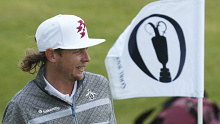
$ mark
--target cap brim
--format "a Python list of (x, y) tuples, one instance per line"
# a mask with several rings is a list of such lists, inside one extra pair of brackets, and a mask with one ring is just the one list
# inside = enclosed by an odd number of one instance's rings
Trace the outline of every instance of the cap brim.
[(89, 39), (79, 42), (76, 44), (73, 45), (75, 46), (69, 46), (63, 47), (60, 49), (79, 49), (86, 48), (97, 45), (106, 41), (105, 39), (101, 39), (89, 38)]

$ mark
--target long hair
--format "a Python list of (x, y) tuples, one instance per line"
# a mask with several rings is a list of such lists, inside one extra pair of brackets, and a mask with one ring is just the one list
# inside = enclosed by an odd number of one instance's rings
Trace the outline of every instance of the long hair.
[(19, 63), (19, 67), (22, 71), (27, 72), (31, 74), (33, 74), (37, 73), (37, 68), (42, 66), (42, 65), (46, 64), (47, 58), (45, 54), (45, 52), (39, 52), (32, 48), (28, 48), (26, 51), (26, 55)]
[[(34, 74), (38, 72), (37, 69), (38, 67), (42, 67), (41, 66), (46, 64), (47, 60), (47, 58), (45, 52), (39, 52), (36, 50), (32, 48), (28, 48), (26, 51), (26, 55), (19, 63), (19, 67), (22, 71), (27, 72), (31, 74)], [(58, 48), (58, 49), (53, 50), (60, 55), (62, 58), (62, 53), (63, 49)]]

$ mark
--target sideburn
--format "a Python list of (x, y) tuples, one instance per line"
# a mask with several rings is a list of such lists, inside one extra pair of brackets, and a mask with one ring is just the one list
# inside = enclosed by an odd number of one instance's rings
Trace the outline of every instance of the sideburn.
[(61, 48), (53, 50), (60, 55), (62, 58), (63, 49), (59, 49)]

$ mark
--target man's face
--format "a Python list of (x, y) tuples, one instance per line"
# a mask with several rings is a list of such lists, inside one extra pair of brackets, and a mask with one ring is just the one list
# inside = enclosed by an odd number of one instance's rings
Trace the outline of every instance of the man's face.
[(90, 60), (90, 58), (87, 52), (87, 48), (82, 48), (84, 49), (65, 50), (62, 50), (62, 56), (59, 56), (57, 60), (57, 70), (60, 75), (66, 80), (71, 81), (82, 80), (84, 76), (83, 73), (85, 68), (87, 64)]

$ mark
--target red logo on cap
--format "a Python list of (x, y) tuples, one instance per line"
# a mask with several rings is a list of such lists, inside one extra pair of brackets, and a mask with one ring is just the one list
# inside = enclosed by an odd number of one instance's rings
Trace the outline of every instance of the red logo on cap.
[(77, 27), (78, 31), (77, 33), (81, 32), (80, 35), (81, 33), (81, 37), (82, 39), (85, 35), (85, 30), (86, 24), (81, 20), (78, 21), (80, 24), (81, 25)]

